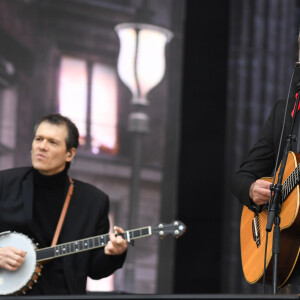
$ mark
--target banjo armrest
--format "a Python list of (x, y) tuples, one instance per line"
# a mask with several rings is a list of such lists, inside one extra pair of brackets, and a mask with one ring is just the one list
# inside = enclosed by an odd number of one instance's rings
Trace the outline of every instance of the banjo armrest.
[(0, 232), (0, 236), (5, 235), (11, 233), (11, 231), (3, 231), (5, 232)]

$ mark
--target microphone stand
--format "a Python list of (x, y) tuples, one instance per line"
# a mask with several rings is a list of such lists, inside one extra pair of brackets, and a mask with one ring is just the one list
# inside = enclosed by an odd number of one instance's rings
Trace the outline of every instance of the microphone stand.
[[(281, 198), (282, 184), (283, 177), (289, 151), (290, 151), (293, 140), (292, 134), (299, 105), (300, 83), (300, 62), (297, 62), (295, 66), (296, 71), (294, 75), (294, 81), (297, 81), (296, 87), (297, 97), (296, 102), (294, 108), (294, 112), (291, 125), (290, 132), (288, 136), (286, 145), (284, 150), (279, 172), (278, 174), (277, 183), (270, 186), (271, 193), (273, 193), (273, 200), (271, 206), (269, 206), (267, 222), (266, 229), (267, 232), (271, 232), (274, 223), (272, 251), (273, 255), (273, 265), (272, 288), (273, 294), (276, 294), (278, 290), (278, 265), (280, 249), (280, 216), (282, 200)], [(291, 93), (291, 97), (294, 97), (295, 93)]]

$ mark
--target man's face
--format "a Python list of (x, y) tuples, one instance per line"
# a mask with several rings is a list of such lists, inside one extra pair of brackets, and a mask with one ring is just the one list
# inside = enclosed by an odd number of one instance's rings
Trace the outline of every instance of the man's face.
[(62, 125), (57, 125), (49, 123), (45, 121), (41, 123), (38, 127), (34, 138), (32, 144), (31, 156), (32, 160), (32, 164), (34, 168), (44, 175), (53, 175), (58, 173), (65, 169), (66, 163), (71, 161), (75, 155), (77, 149), (73, 148), (67, 151), (66, 144), (66, 138), (68, 133), (67, 128), (64, 124)]

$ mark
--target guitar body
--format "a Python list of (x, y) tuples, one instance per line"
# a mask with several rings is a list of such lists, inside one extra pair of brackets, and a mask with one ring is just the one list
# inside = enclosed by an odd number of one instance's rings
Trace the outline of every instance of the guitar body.
[[(278, 270), (278, 283), (279, 287), (283, 286), (287, 281), (291, 274), (296, 264), (299, 254), (300, 239), (299, 238), (300, 228), (299, 205), (299, 177), (295, 178), (293, 172), (299, 163), (300, 155), (292, 152), (289, 152), (283, 179), (283, 184), (289, 192), (287, 197), (283, 200), (280, 216), (281, 220), (280, 227), (281, 232), (280, 237), (280, 250)], [(257, 215), (244, 205), (242, 213), (240, 228), (241, 260), (245, 279), (251, 284), (259, 282), (263, 278), (264, 268), (265, 249), (266, 241), (267, 209), (265, 208)], [(268, 239), (266, 259), (266, 282), (272, 282), (272, 276), (273, 262), (272, 257), (273, 229), (269, 234)], [(292, 180), (296, 180), (295, 187), (289, 191), (289, 185)], [(271, 183), (273, 178), (261, 178)], [(278, 170), (276, 176), (276, 181), (278, 176)]]

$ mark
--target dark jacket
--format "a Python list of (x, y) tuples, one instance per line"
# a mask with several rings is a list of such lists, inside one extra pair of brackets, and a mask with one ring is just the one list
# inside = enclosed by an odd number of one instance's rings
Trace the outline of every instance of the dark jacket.
[[(0, 172), (0, 232), (7, 230), (21, 232), (43, 243), (42, 233), (32, 220), (33, 212), (32, 206), (33, 200), (33, 171), (32, 167), (25, 167), (6, 170)], [(107, 233), (109, 229), (108, 213), (109, 207), (109, 200), (107, 195), (92, 185), (74, 179), (74, 190), (65, 219), (58, 243), (68, 242)], [(110, 256), (104, 254), (103, 248), (93, 250), (62, 257), (63, 268), (66, 281), (71, 294), (81, 294), (85, 293), (86, 282), (87, 276), (96, 279), (100, 279), (109, 275), (122, 266), (126, 254), (118, 256)]]

